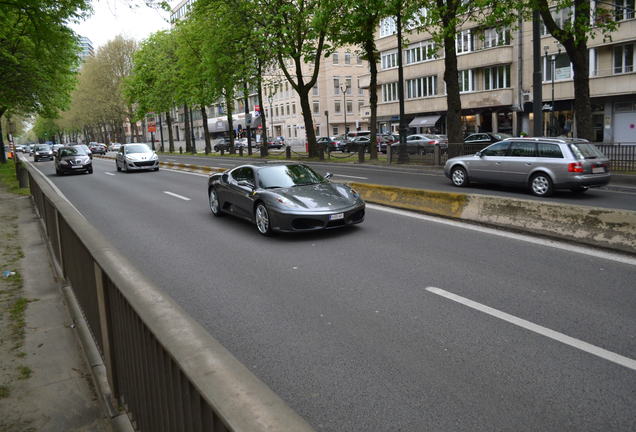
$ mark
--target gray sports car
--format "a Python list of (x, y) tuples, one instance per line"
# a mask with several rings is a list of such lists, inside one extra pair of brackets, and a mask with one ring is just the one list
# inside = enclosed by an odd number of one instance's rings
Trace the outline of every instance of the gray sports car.
[(259, 232), (264, 235), (268, 235), (275, 231), (309, 231), (342, 227), (363, 222), (365, 213), (365, 204), (356, 191), (346, 185), (329, 182), (330, 174), (323, 177), (308, 166), (296, 163), (263, 164), (243, 165), (228, 171), (211, 175), (208, 182), (208, 193), (210, 210), (216, 216), (221, 216), (226, 213), (235, 215), (255, 223)]

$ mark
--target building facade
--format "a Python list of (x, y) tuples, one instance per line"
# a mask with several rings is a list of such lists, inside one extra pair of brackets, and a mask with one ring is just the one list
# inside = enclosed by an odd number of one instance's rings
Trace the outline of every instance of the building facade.
[(82, 36), (79, 38), (79, 42), (80, 52), (79, 56), (82, 62), (88, 57), (94, 55), (94, 48), (91, 40), (87, 37)]
[[(468, 20), (457, 33), (456, 44), (462, 107), (462, 120), (465, 133), (488, 131), (516, 134), (529, 133), (533, 130), (532, 99), (532, 22), (524, 22), (515, 30), (486, 28)], [(634, 50), (636, 46), (636, 22), (632, 5), (624, 5), (630, 0), (615, 0), (610, 7), (619, 23), (617, 31), (612, 33), (611, 40), (600, 35), (589, 41), (590, 63), (590, 92), (592, 100), (595, 141), (606, 143), (636, 143), (636, 72), (634, 68)], [(445, 132), (446, 95), (445, 91), (443, 49), (434, 44), (430, 34), (421, 28), (414, 27), (407, 33), (408, 45), (403, 48), (405, 111), (411, 132)], [(542, 128), (546, 136), (576, 135), (573, 107), (574, 93), (572, 65), (564, 51), (542, 26), (541, 37), (544, 117)], [(383, 20), (376, 34), (376, 41), (380, 56), (378, 79), (378, 123), (380, 130), (397, 132), (399, 125), (397, 83), (397, 40), (394, 20), (390, 18)], [(572, 18), (571, 10), (556, 10), (552, 12), (557, 22)], [(365, 76), (362, 85), (367, 87), (369, 79)], [(368, 105), (364, 110), (369, 115)]]

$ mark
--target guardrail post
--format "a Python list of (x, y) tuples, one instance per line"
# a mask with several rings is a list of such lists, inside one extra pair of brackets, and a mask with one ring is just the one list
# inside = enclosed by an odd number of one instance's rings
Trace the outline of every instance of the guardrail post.
[(19, 185), (20, 188), (25, 188), (29, 187), (28, 174), (27, 170), (24, 167), (22, 163), (19, 159), (15, 158), (15, 163), (16, 175)]
[(243, 157), (243, 147), (241, 147), (243, 146), (239, 147), (239, 156), (242, 157)]
[(117, 381), (114, 376), (113, 363), (114, 364), (111, 347), (111, 329), (109, 319), (109, 308), (103, 282), (103, 272), (97, 263), (93, 262), (95, 275), (97, 302), (100, 326), (104, 361), (106, 368), (108, 381), (113, 393), (113, 397), (116, 401), (119, 395), (117, 385)]
[(441, 164), (441, 155), (440, 146), (439, 144), (435, 144), (434, 147), (434, 165), (436, 166), (440, 166)]
[(288, 145), (285, 149), (285, 153), (286, 159), (291, 159), (291, 147), (289, 146)]
[(387, 145), (387, 164), (390, 165), (391, 165), (392, 161), (392, 147), (388, 142)]

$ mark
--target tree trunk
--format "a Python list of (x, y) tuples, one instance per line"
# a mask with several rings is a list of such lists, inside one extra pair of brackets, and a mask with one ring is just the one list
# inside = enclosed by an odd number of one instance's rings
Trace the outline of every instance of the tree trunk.
[(308, 92), (309, 94), (309, 89), (305, 89), (303, 85), (303, 89), (299, 93), (301, 110), (304, 122), (307, 141), (309, 149), (309, 157), (316, 157), (324, 161), (324, 153), (322, 148), (319, 148), (317, 144), (311, 108), (310, 106)]
[(228, 124), (228, 130), (230, 143), (229, 148), (230, 154), (235, 154), (234, 139), (234, 134), (232, 112), (233, 114), (232, 103), (232, 92), (226, 91), (225, 97), (226, 107), (226, 112)]
[(205, 144), (205, 153), (206, 155), (210, 153), (211, 151), (211, 144), (208, 125), (208, 119), (205, 104), (201, 104), (202, 125), (203, 125)]
[(2, 123), (2, 117), (5, 112), (6, 112), (7, 108), (5, 107), (0, 107), (0, 163), (5, 164), (7, 161), (5, 151), (5, 147), (3, 138)]
[(169, 150), (170, 153), (173, 153), (175, 149), (174, 147), (174, 143), (172, 125), (172, 119), (170, 113), (170, 111), (166, 111), (166, 118), (168, 129)]
[(592, 141), (594, 138), (592, 122), (592, 114), (589, 84), (589, 55), (586, 43), (580, 43), (571, 54), (568, 49), (568, 54), (572, 62), (575, 98), (574, 99), (574, 107), (576, 126), (576, 137), (585, 139)]
[(184, 130), (185, 138), (185, 150), (186, 152), (190, 152), (191, 143), (190, 128), (190, 124), (188, 114), (188, 108), (187, 104), (184, 104), (183, 107)]
[(365, 50), (367, 59), (369, 64), (370, 78), (369, 94), (370, 110), (370, 118), (369, 122), (370, 136), (370, 160), (378, 160), (377, 147), (377, 104), (378, 100), (377, 91), (377, 66), (376, 49), (374, 37), (372, 29), (376, 29), (374, 25), (369, 25), (370, 34), (365, 43)]
[(257, 78), (258, 98), (260, 110), (261, 125), (262, 131), (261, 136), (260, 157), (266, 157), (268, 153), (267, 143), (268, 141), (267, 135), (266, 112), (264, 105), (262, 87), (262, 72), (260, 59), (258, 59), (257, 72)]
[[(448, 157), (459, 156), (463, 142), (463, 135), (461, 121), (461, 100), (459, 90), (457, 59), (454, 33), (450, 34), (447, 33), (444, 37), (444, 51), (445, 55), (444, 62), (445, 67), (444, 76), (444, 81), (446, 82), (447, 100), (447, 114), (446, 118), (448, 142)], [(449, 28), (454, 17), (454, 11), (448, 11), (443, 17), (443, 24), (444, 28)]]

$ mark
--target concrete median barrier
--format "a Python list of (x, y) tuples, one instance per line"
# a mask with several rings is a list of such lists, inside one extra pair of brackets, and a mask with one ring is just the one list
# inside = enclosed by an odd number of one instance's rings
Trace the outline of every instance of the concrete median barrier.
[(581, 206), (550, 202), (509, 198), (472, 194), (448, 193), (435, 191), (359, 183), (349, 183), (368, 202), (421, 212), (429, 214), (479, 223), (536, 234), (544, 235), (633, 254), (636, 253), (636, 212), (632, 211)]

